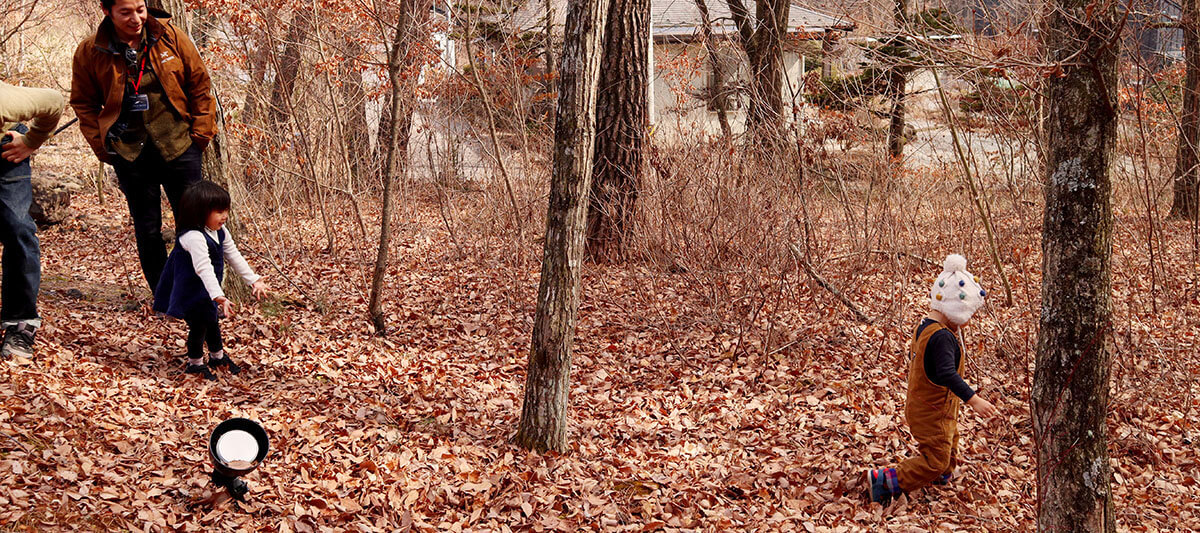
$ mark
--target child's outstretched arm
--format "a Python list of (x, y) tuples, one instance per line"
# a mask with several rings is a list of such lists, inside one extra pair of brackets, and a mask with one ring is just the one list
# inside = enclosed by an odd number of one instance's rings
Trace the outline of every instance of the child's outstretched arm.
[(227, 262), (240, 277), (250, 286), (255, 297), (260, 299), (266, 294), (267, 290), (266, 284), (261, 280), (262, 276), (256, 274), (241, 254), (236, 245), (230, 232), (226, 228), (226, 235), (222, 247), (223, 254)]

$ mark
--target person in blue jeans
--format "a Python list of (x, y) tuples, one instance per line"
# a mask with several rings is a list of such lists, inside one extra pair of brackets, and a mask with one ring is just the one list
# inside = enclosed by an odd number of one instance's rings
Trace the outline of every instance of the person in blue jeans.
[(0, 164), (0, 243), (3, 247), (0, 265), (0, 320), (4, 333), (0, 351), (0, 359), (16, 356), (32, 359), (35, 330), (42, 324), (37, 309), (37, 300), (41, 277), (39, 241), (36, 234), (37, 228), (29, 212), (32, 201), (32, 193), (30, 157), (53, 132), (60, 118), (64, 105), (64, 98), (55, 90), (18, 87), (0, 81)]

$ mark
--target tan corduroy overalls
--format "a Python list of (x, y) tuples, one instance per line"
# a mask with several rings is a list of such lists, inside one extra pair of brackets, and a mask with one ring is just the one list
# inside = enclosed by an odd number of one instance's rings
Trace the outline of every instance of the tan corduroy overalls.
[[(956, 465), (958, 440), (957, 417), (961, 400), (946, 387), (934, 384), (926, 375), (924, 361), (926, 346), (935, 333), (945, 328), (941, 323), (933, 322), (927, 326), (912, 341), (905, 414), (910, 429), (918, 444), (919, 455), (902, 462), (897, 468), (897, 475), (901, 490), (907, 492), (927, 486), (944, 474), (952, 473)], [(961, 377), (966, 363), (966, 354), (956, 336), (961, 355), (957, 370)]]

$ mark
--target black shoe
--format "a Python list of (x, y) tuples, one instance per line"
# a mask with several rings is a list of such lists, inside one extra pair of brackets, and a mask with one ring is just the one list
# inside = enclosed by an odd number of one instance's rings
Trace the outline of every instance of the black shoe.
[(19, 356), (28, 359), (33, 359), (33, 347), (35, 332), (35, 328), (29, 324), (24, 323), (10, 326), (5, 329), (3, 342), (0, 348), (0, 357), (7, 358), (14, 356)]
[(231, 374), (236, 375), (242, 371), (241, 367), (231, 360), (231, 358), (226, 354), (223, 358), (215, 359), (210, 357), (208, 366), (213, 367), (218, 367), (225, 366)]
[(199, 374), (207, 380), (216, 380), (216, 376), (209, 369), (208, 365), (200, 364), (201, 365), (188, 364), (183, 372), (186, 374)]

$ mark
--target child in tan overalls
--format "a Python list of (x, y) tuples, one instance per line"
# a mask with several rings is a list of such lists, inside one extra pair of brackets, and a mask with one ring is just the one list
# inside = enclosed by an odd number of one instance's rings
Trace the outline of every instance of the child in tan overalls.
[(984, 416), (991, 417), (997, 414), (996, 408), (973, 391), (961, 378), (966, 362), (958, 332), (983, 304), (986, 293), (978, 284), (978, 279), (966, 270), (966, 259), (959, 255), (948, 255), (941, 273), (930, 290), (930, 312), (917, 328), (911, 342), (905, 415), (911, 431), (918, 444), (919, 456), (910, 458), (894, 468), (868, 470), (866, 475), (869, 497), (873, 501), (885, 504), (895, 496), (934, 484), (943, 485), (948, 483), (957, 462), (957, 419), (960, 403), (964, 402)]

